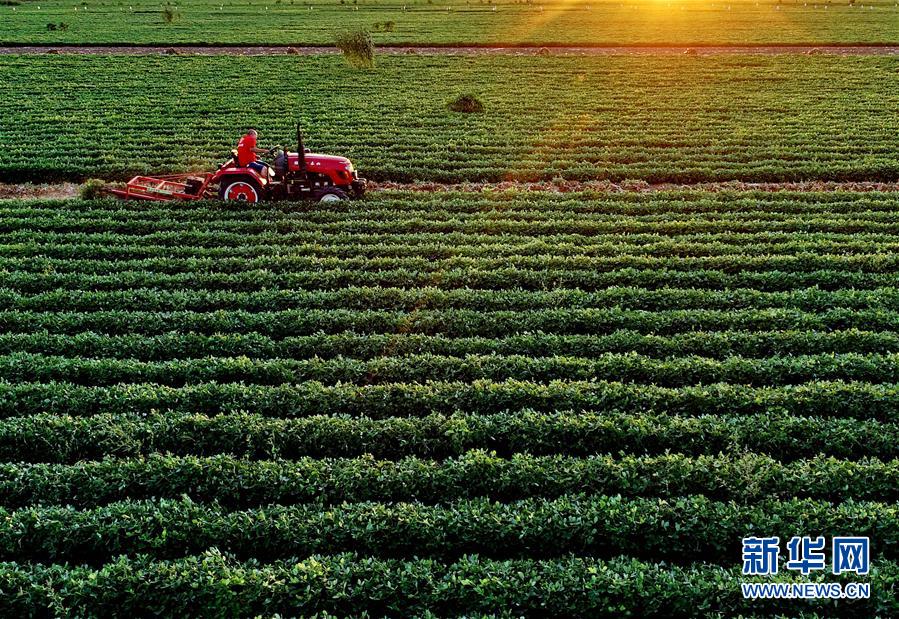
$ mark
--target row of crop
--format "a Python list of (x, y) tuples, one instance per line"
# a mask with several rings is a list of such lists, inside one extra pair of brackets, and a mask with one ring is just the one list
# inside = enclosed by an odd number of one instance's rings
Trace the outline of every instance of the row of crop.
[(0, 509), (0, 556), (3, 560), (101, 563), (121, 554), (148, 554), (162, 559), (197, 553), (211, 547), (242, 557), (263, 561), (312, 554), (354, 551), (375, 556), (396, 557), (426, 556), (447, 560), (470, 552), (498, 558), (546, 558), (572, 554), (602, 557), (625, 555), (644, 558), (733, 563), (740, 555), (740, 540), (759, 531), (785, 539), (812, 531), (828, 538), (849, 531), (868, 538), (879, 559), (896, 559), (899, 542), (899, 509), (895, 504), (850, 500), (834, 503), (809, 499), (765, 500), (755, 503), (716, 502), (700, 495), (667, 499), (608, 496), (564, 495), (553, 499), (531, 498), (504, 504), (481, 498), (453, 501), (438, 505), (369, 502), (324, 506), (318, 504), (276, 505), (233, 511), (215, 504), (196, 503), (188, 497), (142, 501), (124, 501), (82, 510), (71, 507), (37, 506), (13, 510)]
[(48, 312), (0, 311), (0, 333), (31, 333), (43, 331), (72, 334), (90, 331), (112, 335), (127, 334), (157, 335), (177, 331), (210, 335), (220, 333), (257, 333), (275, 338), (348, 332), (371, 334), (441, 334), (451, 337), (493, 337), (498, 333), (509, 335), (542, 332), (564, 335), (600, 335), (622, 330), (664, 335), (693, 331), (715, 331), (826, 330), (865, 329), (880, 331), (899, 331), (899, 311), (839, 308), (816, 313), (792, 309), (732, 310), (661, 310), (656, 312), (611, 308), (607, 309), (553, 309), (522, 311), (424, 310), (407, 312), (379, 310), (293, 310), (254, 312), (239, 310), (204, 312), (177, 311), (171, 312), (126, 311)]
[(895, 274), (837, 270), (797, 271), (747, 271), (727, 272), (719, 270), (622, 269), (614, 271), (500, 268), (490, 269), (459, 268), (440, 271), (399, 269), (363, 272), (343, 269), (276, 273), (263, 269), (226, 273), (211, 270), (170, 274), (141, 271), (119, 271), (112, 274), (86, 274), (75, 272), (4, 272), (3, 287), (26, 292), (38, 292), (62, 289), (111, 290), (154, 288), (171, 290), (194, 289), (254, 291), (273, 288), (318, 290), (351, 287), (433, 287), (441, 289), (465, 288), (503, 290), (511, 289), (542, 290), (557, 288), (578, 288), (592, 292), (614, 286), (629, 286), (649, 288), (696, 288), (706, 290), (749, 288), (765, 291), (785, 291), (816, 286), (826, 290), (883, 288), (895, 285)]
[[(823, 214), (828, 215), (894, 211), (897, 197), (893, 191), (807, 191), (786, 189), (773, 192), (748, 188), (711, 192), (700, 189), (677, 189), (655, 192), (612, 192), (586, 188), (567, 192), (515, 190), (461, 191), (446, 188), (440, 191), (431, 191), (380, 189), (363, 203), (352, 202), (327, 206), (329, 212), (361, 213), (391, 211), (394, 215), (419, 214), (434, 212), (477, 213), (556, 212), (562, 214), (614, 214), (624, 216), (654, 215), (743, 213)], [(129, 215), (163, 217), (181, 214), (182, 206), (177, 203), (154, 203), (114, 200), (89, 200), (28, 199), (5, 201), (3, 212), (16, 216), (76, 215), (121, 216)], [(210, 216), (227, 220), (267, 219), (273, 216), (287, 216), (323, 210), (317, 205), (304, 202), (282, 202), (275, 204), (249, 204), (233, 206), (216, 202), (196, 202), (191, 209), (191, 217)]]
[(377, 219), (332, 216), (330, 221), (314, 221), (299, 216), (294, 218), (240, 221), (220, 221), (211, 217), (194, 219), (189, 215), (180, 215), (176, 218), (130, 217), (120, 218), (80, 217), (22, 217), (0, 216), (0, 233), (26, 231), (51, 232), (98, 232), (137, 235), (161, 232), (229, 232), (248, 234), (317, 232), (323, 234), (353, 233), (357, 234), (432, 233), (503, 234), (541, 236), (554, 234), (615, 235), (650, 233), (671, 236), (700, 233), (755, 233), (766, 232), (793, 233), (841, 233), (854, 232), (888, 234), (899, 234), (899, 220), (862, 213), (847, 217), (793, 216), (782, 218), (760, 216), (702, 217), (680, 220), (659, 215), (654, 219), (623, 218), (611, 214), (604, 219), (550, 216), (526, 219), (500, 218), (479, 214), (466, 217), (450, 212), (443, 219), (436, 214), (398, 219), (390, 212)]
[(31, 255), (41, 250), (60, 253), (59, 257), (69, 257), (75, 251), (131, 251), (208, 252), (210, 256), (276, 253), (294, 253), (303, 254), (324, 252), (328, 255), (363, 254), (376, 256), (389, 251), (398, 256), (417, 248), (427, 255), (455, 255), (485, 251), (489, 248), (496, 253), (538, 253), (542, 249), (558, 250), (562, 254), (592, 253), (598, 254), (622, 247), (634, 253), (641, 250), (677, 253), (681, 248), (720, 249), (741, 245), (752, 251), (770, 248), (807, 246), (815, 251), (846, 247), (854, 253), (882, 245), (888, 249), (896, 243), (897, 236), (893, 234), (854, 232), (807, 232), (792, 234), (773, 232), (746, 233), (722, 231), (671, 236), (649, 233), (613, 235), (551, 234), (541, 236), (455, 232), (447, 233), (386, 233), (376, 234), (348, 232), (332, 234), (310, 232), (249, 234), (223, 231), (164, 231), (138, 235), (123, 233), (66, 231), (62, 232), (25, 230), (4, 234), (5, 244), (0, 248), (7, 255)]
[(229, 246), (195, 247), (186, 240), (175, 246), (151, 244), (144, 239), (139, 242), (113, 243), (106, 241), (97, 244), (68, 241), (43, 243), (19, 234), (21, 240), (0, 246), (0, 258), (32, 258), (108, 260), (140, 260), (170, 258), (179, 260), (194, 259), (202, 260), (255, 259), (266, 256), (310, 256), (333, 258), (408, 258), (423, 257), (435, 260), (447, 260), (455, 257), (476, 258), (491, 258), (547, 255), (579, 257), (621, 256), (680, 257), (712, 257), (730, 255), (789, 255), (813, 253), (820, 255), (866, 255), (899, 251), (899, 241), (892, 237), (875, 240), (856, 239), (837, 242), (832, 239), (813, 240), (786, 238), (771, 243), (745, 239), (728, 244), (717, 238), (706, 241), (664, 238), (636, 239), (627, 234), (621, 241), (599, 241), (595, 236), (580, 243), (555, 244), (525, 237), (518, 242), (506, 238), (502, 243), (481, 243), (476, 240), (454, 244), (427, 239), (420, 243), (406, 243), (396, 240), (376, 244), (354, 242), (336, 243), (322, 239), (315, 243), (290, 244), (285, 242), (260, 244), (238, 241)]
[(383, 502), (413, 501), (429, 504), (480, 497), (506, 502), (528, 498), (553, 498), (568, 494), (674, 497), (698, 494), (716, 500), (733, 499), (743, 501), (805, 497), (837, 501), (846, 499), (892, 502), (899, 500), (899, 459), (885, 462), (875, 459), (852, 461), (821, 457), (784, 463), (766, 455), (748, 454), (689, 457), (670, 453), (658, 456), (536, 456), (518, 453), (506, 458), (479, 449), (442, 462), (410, 456), (397, 461), (376, 460), (372, 457), (253, 461), (227, 456), (210, 457), (158, 455), (132, 460), (111, 459), (67, 465), (51, 464), (0, 464), (0, 507), (21, 509), (33, 504), (91, 507), (125, 499), (176, 498), (189, 495), (192, 500), (242, 508), (276, 504)]
[(320, 414), (362, 416), (380, 419), (391, 417), (422, 417), (432, 413), (450, 414), (459, 411), (484, 414), (531, 408), (540, 411), (593, 409), (607, 412), (652, 412), (657, 414), (700, 415), (775, 413), (889, 421), (899, 420), (899, 385), (818, 381), (800, 385), (765, 387), (719, 384), (672, 388), (649, 385), (588, 381), (555, 381), (545, 384), (510, 379), (502, 382), (487, 381), (416, 384), (356, 385), (342, 384), (327, 386), (311, 381), (295, 385), (272, 386), (208, 383), (177, 387), (148, 384), (126, 384), (100, 387), (58, 383), (0, 383), (0, 418), (48, 412), (84, 416), (105, 413), (148, 413), (161, 410), (208, 413), (248, 411), (271, 417), (306, 417)]
[(87, 417), (74, 417), (61, 412), (0, 419), (0, 461), (68, 463), (111, 456), (125, 458), (160, 453), (171, 453), (184, 456), (225, 454), (255, 459), (317, 457), (357, 457), (367, 453), (379, 458), (399, 459), (412, 455), (431, 458), (457, 457), (472, 449), (487, 449), (508, 457), (518, 453), (583, 456), (610, 453), (662, 454), (671, 452), (697, 456), (709, 454), (755, 452), (770, 454), (782, 461), (813, 457), (821, 453), (840, 458), (876, 457), (885, 460), (899, 459), (899, 424), (863, 420), (792, 416), (779, 412), (743, 415), (706, 415), (695, 417), (663, 414), (577, 411), (545, 412), (525, 410), (499, 413), (431, 414), (416, 418), (379, 418), (312, 415), (304, 418), (271, 418), (259, 414), (237, 413), (211, 416), (179, 412), (123, 414), (100, 413)]
[(611, 307), (652, 311), (698, 309), (720, 310), (786, 308), (814, 311), (842, 308), (899, 310), (899, 289), (893, 287), (868, 290), (826, 290), (811, 288), (782, 292), (767, 292), (748, 289), (710, 290), (663, 288), (612, 287), (602, 290), (559, 289), (538, 291), (466, 289), (445, 290), (432, 287), (410, 289), (373, 287), (348, 287), (337, 290), (280, 289), (253, 291), (165, 290), (151, 289), (105, 291), (85, 290), (54, 290), (31, 295), (0, 287), (0, 311), (69, 311), (124, 310), (155, 311), (199, 311), (222, 310), (268, 311), (296, 309), (377, 309), (396, 310), (473, 309), (483, 311), (511, 310), (515, 311), (551, 308), (582, 309)]
[(51, 230), (58, 225), (82, 225), (94, 222), (103, 224), (126, 221), (138, 228), (145, 225), (196, 223), (197, 230), (214, 229), (213, 224), (228, 228), (243, 225), (255, 229), (276, 226), (329, 226), (342, 223), (354, 223), (363, 226), (391, 223), (400, 226), (416, 223), (438, 225), (496, 224), (571, 225), (591, 227), (665, 225), (682, 226), (686, 225), (731, 224), (735, 225), (780, 223), (790, 225), (800, 223), (833, 225), (896, 224), (895, 197), (883, 201), (859, 202), (848, 208), (832, 212), (827, 208), (798, 212), (770, 209), (747, 203), (740, 209), (675, 212), (666, 207), (678, 198), (662, 199), (655, 209), (650, 204), (628, 212), (601, 204), (592, 209), (559, 207), (546, 209), (539, 202), (512, 204), (502, 200), (483, 200), (473, 208), (456, 208), (461, 202), (433, 201), (421, 193), (391, 204), (378, 199), (334, 208), (321, 208), (310, 203), (298, 204), (288, 212), (237, 209), (212, 203), (207, 209), (202, 204), (188, 213), (174, 209), (144, 208), (100, 210), (95, 208), (52, 211), (36, 209), (25, 203), (21, 207), (12, 202), (0, 211), (0, 230), (10, 231), (24, 229), (20, 224), (27, 220), (34, 221), (38, 229)]
[(276, 339), (253, 332), (205, 335), (193, 333), (107, 335), (90, 332), (55, 334), (44, 331), (28, 333), (0, 333), (0, 356), (21, 352), (68, 357), (137, 359), (151, 361), (213, 357), (247, 357), (255, 359), (285, 358), (296, 359), (348, 357), (358, 359), (372, 359), (385, 356), (399, 357), (416, 354), (455, 356), (496, 354), (503, 355), (595, 357), (607, 353), (632, 353), (659, 358), (693, 355), (718, 359), (733, 356), (752, 358), (795, 355), (847, 354), (886, 354), (899, 352), (899, 334), (892, 330), (879, 332), (850, 329), (819, 331), (705, 331), (687, 332), (666, 336), (621, 330), (605, 335), (560, 335), (540, 333), (498, 337), (466, 337), (452, 338), (441, 335), (399, 334), (342, 334), (297, 336)]
[(810, 232), (806, 234), (720, 232), (668, 235), (651, 233), (595, 235), (561, 234), (537, 236), (525, 235), (502, 235), (455, 232), (447, 234), (426, 233), (366, 234), (350, 231), (332, 234), (308, 232), (244, 234), (216, 230), (181, 232), (165, 231), (142, 235), (71, 231), (55, 232), (24, 229), (6, 234), (3, 254), (29, 256), (41, 252), (58, 257), (93, 257), (137, 253), (159, 254), (166, 251), (194, 255), (224, 256), (231, 254), (287, 253), (304, 254), (319, 252), (336, 255), (366, 252), (372, 255), (406, 255), (416, 251), (430, 255), (481, 255), (489, 249), (498, 254), (537, 253), (542, 248), (556, 249), (563, 254), (584, 253), (598, 255), (620, 252), (639, 253), (728, 252), (742, 245), (749, 252), (761, 252), (766, 248), (795, 253), (805, 247), (814, 252), (848, 248), (857, 254), (884, 245), (888, 250), (896, 245), (896, 235), (873, 233)]
[(579, 192), (562, 197), (550, 191), (468, 192), (449, 191), (379, 192), (364, 202), (351, 202), (326, 208), (309, 202), (287, 202), (271, 208), (254, 207), (240, 208), (211, 201), (194, 203), (189, 213), (179, 210), (176, 203), (172, 205), (114, 201), (64, 202), (68, 207), (60, 207), (61, 202), (6, 201), (0, 212), (0, 226), (24, 218), (46, 223), (128, 220), (139, 224), (157, 221), (193, 221), (203, 224), (214, 222), (226, 224), (294, 223), (298, 222), (324, 224), (349, 220), (371, 223), (390, 215), (397, 222), (410, 220), (467, 222), (482, 219), (487, 221), (611, 223), (732, 221), (736, 222), (793, 221), (804, 218), (814, 221), (868, 221), (895, 222), (895, 193), (809, 193), (806, 201), (797, 200), (795, 192), (778, 201), (769, 194), (742, 191), (705, 199), (708, 193), (661, 192), (656, 194)]
[(54, 382), (99, 386), (132, 383), (151, 383), (174, 386), (236, 382), (255, 385), (282, 385), (312, 381), (326, 385), (340, 384), (373, 385), (405, 383), (499, 381), (510, 379), (540, 383), (555, 381), (616, 381), (624, 383), (646, 383), (669, 387), (716, 383), (734, 383), (744, 385), (794, 385), (816, 380), (838, 380), (874, 383), (899, 383), (899, 353), (866, 355), (857, 353), (775, 357), (759, 359), (732, 357), (718, 360), (692, 355), (678, 358), (657, 359), (630, 352), (626, 353), (604, 353), (596, 357), (537, 357), (518, 355), (470, 355), (462, 357), (418, 354), (399, 357), (386, 356), (363, 360), (339, 357), (330, 359), (257, 359), (226, 357), (208, 357), (188, 360), (140, 361), (129, 359), (89, 359), (21, 353), (0, 355), (0, 382)]
[(526, 239), (519, 243), (454, 245), (428, 242), (421, 244), (395, 243), (305, 244), (301, 245), (239, 244), (228, 247), (199, 248), (185, 245), (175, 247), (141, 244), (94, 245), (77, 243), (38, 244), (31, 241), (0, 247), (0, 259), (26, 258), (62, 260), (123, 261), (171, 259), (176, 260), (218, 260), (229, 261), (235, 258), (257, 260), (263, 257), (306, 256), (334, 259), (400, 259), (423, 258), (445, 261), (455, 258), (473, 258), (496, 259), (506, 256), (512, 263), (522, 257), (538, 257), (544, 255), (593, 258), (615, 256), (627, 256), (709, 258), (734, 255), (747, 256), (789, 256), (813, 253), (822, 256), (861, 256), (896, 252), (899, 246), (895, 240), (836, 242), (830, 240), (814, 242), (786, 239), (779, 243), (746, 242), (729, 244), (718, 241), (702, 242), (667, 239), (648, 243), (626, 238), (626, 242), (591, 242), (580, 244), (557, 245)]
[[(173, 561), (158, 561), (145, 556), (119, 558), (95, 569), (87, 566), (0, 563), (0, 612), (12, 618), (41, 614), (52, 616), (143, 616), (149, 607), (162, 616), (199, 616), (213, 612), (220, 617), (277, 616), (368, 616), (475, 617), (484, 612), (490, 617), (549, 616), (580, 618), (621, 617), (623, 609), (639, 608), (641, 617), (690, 617), (700, 613), (749, 616), (830, 617), (889, 616), (899, 615), (899, 603), (893, 592), (899, 582), (899, 568), (894, 562), (877, 560), (870, 574), (871, 598), (835, 602), (824, 597), (805, 601), (799, 611), (795, 599), (744, 599), (739, 583), (755, 580), (742, 576), (739, 569), (706, 564), (683, 566), (624, 558), (605, 560), (577, 557), (551, 559), (495, 560), (467, 555), (447, 564), (429, 559), (383, 559), (350, 554), (305, 557), (263, 564), (253, 561), (241, 563), (215, 549)], [(782, 570), (765, 582), (821, 582), (823, 577)]]
[(213, 271), (227, 273), (261, 269), (275, 273), (301, 271), (325, 271), (330, 270), (375, 271), (403, 270), (430, 272), (459, 269), (492, 270), (496, 268), (575, 271), (586, 270), (605, 272), (626, 269), (664, 269), (673, 271), (718, 270), (727, 272), (766, 271), (805, 272), (819, 270), (836, 270), (878, 273), (894, 273), (899, 271), (899, 256), (887, 252), (859, 255), (824, 255), (808, 252), (792, 255), (753, 255), (738, 253), (727, 255), (698, 257), (622, 255), (600, 256), (557, 256), (548, 250), (545, 254), (530, 256), (470, 257), (460, 256), (437, 260), (426, 257), (378, 258), (356, 257), (340, 258), (312, 256), (272, 255), (247, 258), (155, 258), (128, 260), (63, 259), (41, 257), (35, 258), (0, 258), (0, 269), (36, 273), (51, 271), (60, 273), (111, 274), (123, 271), (140, 270), (171, 274), (198, 271)]

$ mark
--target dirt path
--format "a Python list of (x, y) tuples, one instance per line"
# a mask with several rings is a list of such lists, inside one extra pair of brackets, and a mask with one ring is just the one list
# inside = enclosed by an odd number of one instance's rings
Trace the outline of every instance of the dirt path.
[[(558, 182), (530, 182), (468, 183), (449, 184), (425, 182), (417, 183), (396, 183), (390, 182), (370, 183), (370, 193), (389, 191), (404, 191), (428, 193), (453, 192), (482, 193), (510, 190), (561, 193), (591, 191), (607, 193), (650, 193), (666, 191), (688, 190), (713, 192), (734, 191), (762, 191), (767, 192), (790, 191), (819, 192), (867, 192), (872, 191), (899, 192), (899, 183), (857, 182), (852, 183), (816, 181), (787, 183), (754, 183), (732, 182), (688, 184), (672, 184), (668, 183), (652, 184), (641, 181), (627, 181), (616, 183), (605, 181), (562, 181)], [(69, 199), (78, 197), (80, 185), (73, 183), (47, 184), (0, 184), (0, 199)]]
[[(742, 54), (871, 55), (899, 55), (899, 45), (855, 45), (822, 44), (818, 45), (752, 45), (676, 46), (552, 46), (502, 46), (378, 46), (378, 52), (384, 54), (460, 55), (518, 55), (522, 56), (541, 55), (584, 56), (609, 55), (674, 55), (679, 54), (702, 55)], [(300, 55), (333, 54), (339, 51), (332, 47), (314, 46), (143, 46), (139, 45), (105, 46), (56, 45), (52, 46), (0, 46), (0, 55), (19, 54), (72, 54), (137, 56), (158, 54), (211, 56), (215, 55), (260, 56), (293, 54)]]
[(43, 199), (70, 198), (77, 197), (80, 185), (74, 183), (44, 184), (12, 184), (0, 183), (0, 199)]

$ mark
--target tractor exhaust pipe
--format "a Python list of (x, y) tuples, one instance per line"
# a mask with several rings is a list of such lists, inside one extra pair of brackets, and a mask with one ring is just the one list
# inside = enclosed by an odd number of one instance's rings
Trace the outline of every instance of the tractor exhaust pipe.
[(297, 144), (298, 160), (299, 170), (305, 173), (306, 171), (305, 149), (301, 130), (300, 123), (297, 123), (296, 130)]

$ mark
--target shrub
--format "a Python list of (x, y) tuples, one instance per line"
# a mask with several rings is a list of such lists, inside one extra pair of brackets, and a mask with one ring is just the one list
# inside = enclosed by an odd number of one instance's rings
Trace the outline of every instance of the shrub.
[(179, 15), (175, 10), (167, 6), (162, 11), (162, 15), (163, 19), (166, 24), (170, 24), (178, 19)]
[(374, 66), (375, 47), (371, 36), (369, 32), (363, 29), (358, 29), (354, 30), (347, 30), (337, 33), (335, 40), (335, 44), (343, 53), (348, 63), (355, 68), (368, 68)]
[(480, 113), (484, 112), (484, 105), (477, 97), (471, 94), (465, 94), (460, 96), (448, 104), (449, 109), (452, 111), (464, 113)]
[(79, 194), (81, 199), (88, 200), (96, 199), (102, 196), (102, 193), (106, 183), (102, 180), (98, 179), (89, 179), (80, 187)]

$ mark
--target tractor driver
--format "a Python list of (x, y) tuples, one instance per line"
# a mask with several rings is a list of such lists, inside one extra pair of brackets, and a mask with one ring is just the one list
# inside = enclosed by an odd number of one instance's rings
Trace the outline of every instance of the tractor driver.
[(257, 154), (262, 154), (270, 152), (265, 149), (257, 148), (257, 138), (258, 134), (255, 129), (249, 129), (245, 135), (240, 139), (237, 148), (238, 163), (242, 167), (248, 167), (264, 175), (266, 172), (267, 165), (257, 160)]

